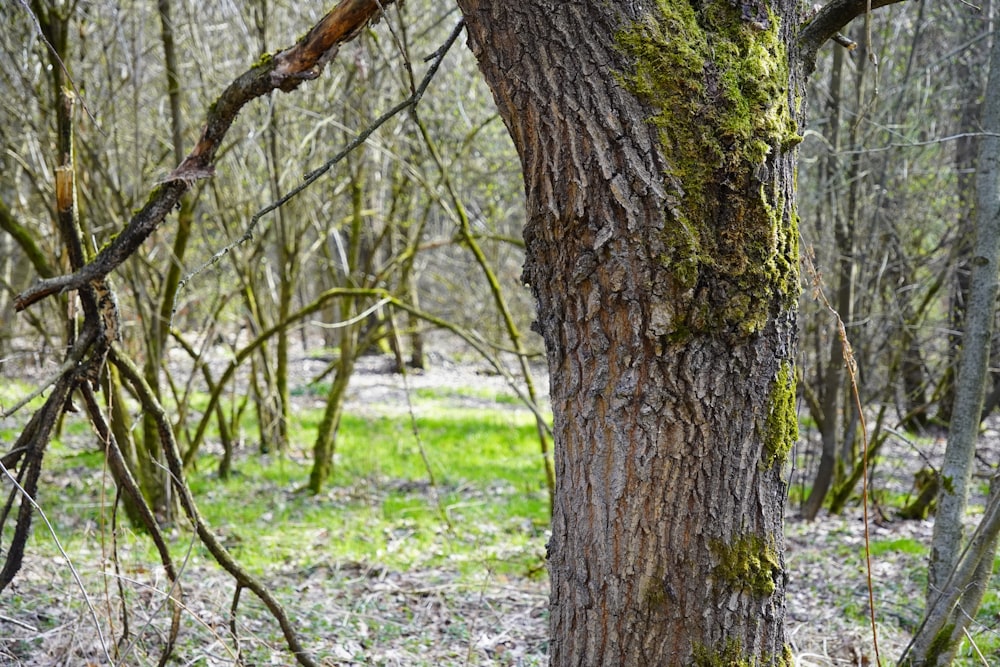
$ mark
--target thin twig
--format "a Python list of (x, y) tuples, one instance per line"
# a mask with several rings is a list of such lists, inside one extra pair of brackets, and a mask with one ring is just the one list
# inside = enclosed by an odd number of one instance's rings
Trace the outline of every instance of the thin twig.
[(860, 424), (863, 442), (862, 465), (862, 498), (866, 567), (870, 622), (876, 665), (881, 666), (876, 619), (873, 585), (872, 566), (869, 521), (869, 483), (868, 472), (869, 438), (857, 381), (857, 362), (847, 335), (846, 327), (838, 312), (830, 303), (822, 288), (822, 280), (810, 258), (810, 254), (806, 253), (802, 258), (808, 272), (811, 276), (813, 295), (836, 319), (843, 357), (848, 373), (852, 393)]
[(990, 667), (989, 662), (985, 658), (968, 629), (967, 627), (963, 627), (963, 631), (970, 645), (973, 649), (979, 659), (985, 667)]
[(107, 137), (107, 135), (85, 101), (84, 97), (61, 57), (54, 46), (45, 35), (38, 18), (30, 8), (25, 0), (19, 0), (19, 3), (30, 16), (37, 33), (59, 65), (66, 78), (70, 83), (76, 97), (81, 103), (88, 116), (101, 135)]
[[(179, 574), (173, 563), (166, 541), (151, 510), (129, 468), (117, 441), (104, 417), (92, 388), (84, 384), (81, 391), (91, 422), (105, 447), (105, 460), (111, 469), (120, 493), (124, 492), (132, 502), (145, 529), (151, 537), (167, 576), (171, 582), (171, 594), (175, 590), (180, 591), (179, 582)], [(171, 629), (159, 665), (164, 665), (171, 654), (179, 632), (180, 611), (178, 607), (174, 607), (171, 617)], [(123, 662), (136, 642), (132, 639), (120, 659)]]
[(236, 621), (241, 592), (244, 587), (238, 582), (234, 591), (233, 598), (230, 609), (229, 625), (235, 648), (235, 654), (234, 659), (239, 664), (241, 651), (239, 636)]
[(862, 499), (865, 545), (866, 570), (869, 606), (869, 611), (872, 634), (873, 648), (877, 665), (881, 667), (881, 662), (878, 642), (873, 585), (871, 548), (870, 539), (868, 459), (870, 445), (865, 418), (857, 384), (857, 364), (848, 340), (844, 324), (837, 312), (827, 302), (827, 306), (837, 318), (839, 334), (841, 338), (845, 362), (847, 366), (851, 387), (851, 391), (856, 407), (862, 433), (863, 445), (862, 464), (863, 468), (862, 477)]
[[(532, 403), (536, 402), (536, 393), (527, 351), (524, 347), (520, 333), (505, 299), (496, 275), (472, 232), (472, 228), (468, 214), (458, 194), (440, 153), (427, 128), (414, 108), (411, 113), (424, 142), (437, 168), (441, 181), (453, 207), (457, 225), (459, 238), (470, 251), (483, 272), (488, 284), (497, 310), (503, 322), (519, 363), (526, 391)], [(548, 495), (550, 515), (554, 507), (556, 482), (554, 465), (547, 435), (552, 434), (546, 420), (536, 412), (536, 430), (539, 440), (540, 450)]]
[(915, 148), (926, 147), (969, 138), (994, 137), (1000, 136), (1000, 134), (989, 132), (965, 132), (923, 141), (893, 143), (877, 147), (849, 150), (835, 151), (835, 155), (856, 155), (882, 152), (896, 149)]
[(18, 401), (10, 408), (0, 413), (0, 419), (5, 419), (10, 417), (34, 399), (40, 396), (62, 377), (76, 367), (89, 349), (91, 344), (96, 336), (96, 331), (93, 335), (78, 339), (70, 354), (57, 371), (45, 378), (36, 389)]
[(112, 347), (111, 355), (118, 368), (131, 384), (144, 408), (156, 422), (164, 454), (176, 488), (180, 504), (188, 518), (192, 523), (199, 538), (218, 564), (230, 574), (236, 582), (251, 590), (263, 603), (280, 626), (287, 645), (297, 661), (304, 667), (318, 667), (318, 663), (305, 651), (296, 630), (282, 606), (267, 587), (240, 565), (206, 523), (201, 515), (190, 488), (184, 479), (182, 459), (169, 421), (163, 408), (141, 373), (130, 359)]
[[(19, 313), (44, 298), (63, 291), (81, 289), (103, 279), (134, 254), (159, 227), (196, 180), (211, 175), (215, 159), (222, 142), (242, 108), (251, 101), (276, 90), (290, 92), (306, 81), (317, 78), (326, 64), (336, 53), (341, 44), (356, 37), (379, 10), (371, 0), (343, 0), (294, 45), (261, 61), (232, 81), (210, 108), (201, 136), (194, 148), (175, 170), (152, 190), (146, 203), (131, 218), (125, 229), (85, 265), (68, 274), (38, 281), (14, 297), (14, 308)], [(383, 0), (384, 5), (394, 0)]]
[[(454, 527), (443, 503), (433, 470), (424, 445), (411, 396), (405, 360), (399, 358), (399, 370), (403, 382), (404, 392), (410, 420), (411, 430), (418, 448), (419, 453), (426, 470), (431, 491), (438, 510), (449, 531), (454, 533)], [(389, 318), (390, 330), (396, 350), (401, 352), (402, 348), (394, 318), (390, 308)]]
[[(183, 611), (198, 625), (212, 635), (235, 662), (237, 656), (228, 645), (212, 624), (202, 618), (197, 610), (187, 606), (179, 599), (172, 595), (173, 588), (165, 590), (159, 588), (149, 583), (123, 575), (118, 575), (123, 583), (157, 594), (166, 602), (175, 605)], [(126, 657), (135, 643), (134, 639), (123, 653)], [(127, 663), (116, 663), (116, 667), (121, 667)], [(147, 625), (151, 624), (152, 613)], [(194, 545), (194, 539), (190, 544)]]
[(366, 309), (352, 318), (331, 323), (322, 322), (313, 320), (309, 324), (325, 329), (335, 329), (344, 328), (365, 320), (369, 316), (380, 309), (391, 301), (389, 298), (383, 298), (370, 307)]
[(29, 624), (8, 616), (0, 615), (0, 622), (6, 622), (20, 627), (35, 633), (39, 633), (39, 629)]

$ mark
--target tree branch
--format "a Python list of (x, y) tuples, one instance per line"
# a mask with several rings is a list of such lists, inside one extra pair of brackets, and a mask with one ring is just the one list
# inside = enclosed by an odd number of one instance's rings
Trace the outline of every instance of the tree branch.
[(812, 20), (802, 27), (799, 36), (799, 52), (807, 75), (813, 71), (818, 50), (830, 39), (855, 18), (871, 10), (900, 2), (905, 0), (833, 0), (821, 8)]
[(182, 508), (194, 527), (199, 539), (220, 566), (228, 572), (239, 585), (252, 591), (268, 609), (279, 625), (289, 649), (302, 667), (319, 667), (318, 663), (307, 653), (302, 645), (295, 627), (280, 603), (263, 583), (243, 568), (223, 545), (202, 517), (184, 475), (182, 461), (170, 422), (163, 408), (141, 373), (129, 357), (113, 346), (110, 351), (111, 360), (132, 387), (142, 406), (155, 420), (169, 471)]
[(183, 162), (154, 189), (142, 209), (134, 215), (125, 229), (89, 263), (73, 273), (38, 281), (14, 299), (15, 310), (22, 311), (41, 299), (59, 292), (79, 289), (107, 275), (133, 254), (156, 229), (196, 180), (212, 175), (215, 154), (239, 112), (248, 102), (278, 89), (289, 93), (305, 81), (317, 78), (325, 65), (337, 52), (339, 45), (356, 37), (383, 8), (395, 0), (343, 0), (293, 46), (273, 55), (266, 55), (246, 72), (235, 79), (209, 108), (207, 120), (199, 141)]

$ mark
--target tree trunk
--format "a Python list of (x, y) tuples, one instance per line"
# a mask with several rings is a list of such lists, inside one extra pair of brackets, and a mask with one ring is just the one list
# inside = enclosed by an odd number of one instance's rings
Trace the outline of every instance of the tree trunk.
[[(960, 207), (956, 220), (955, 271), (949, 307), (949, 331), (960, 332), (964, 329), (970, 279), (970, 262), (976, 219), (975, 206)], [(954, 99), (961, 101), (960, 128), (975, 128), (981, 116), (982, 96), (982, 73), (985, 62), (957, 59), (951, 76), (963, 86)], [(961, 202), (975, 202), (976, 172), (976, 158), (979, 148), (979, 135), (971, 131), (968, 136), (960, 136), (956, 141), (953, 167), (955, 175), (957, 200)], [(939, 405), (936, 420), (945, 425), (950, 423), (955, 399), (957, 368), (962, 336), (952, 333), (948, 337), (948, 353), (951, 360), (937, 388)], [(981, 17), (974, 22), (964, 22), (956, 35), (956, 43), (973, 38), (981, 29)]]
[[(1000, 251), (1000, 143), (996, 137), (987, 135), (980, 138), (977, 167), (976, 194), (977, 207), (975, 238), (971, 250), (969, 291), (961, 344), (961, 352), (947, 446), (941, 472), (942, 486), (937, 513), (929, 572), (929, 602), (937, 595), (935, 588), (941, 585), (957, 560), (961, 548), (964, 517), (986, 386), (998, 288), (997, 280)], [(1000, 93), (995, 86), (1000, 84), (1000, 41), (998, 32), (990, 65), (990, 80), (986, 88), (982, 126), (985, 133), (1000, 130)]]
[[(997, 545), (997, 527), (976, 531), (983, 535), (981, 553), (968, 549), (979, 560), (976, 562), (965, 552), (963, 521), (965, 515), (989, 367), (1000, 269), (1000, 137), (1000, 30), (994, 30), (988, 81), (983, 102), (982, 131), (977, 158), (975, 238), (971, 250), (968, 300), (947, 446), (941, 470), (941, 486), (935, 520), (928, 574), (927, 612), (925, 621), (914, 637), (912, 649), (902, 664), (923, 665), (949, 665), (970, 621), (974, 619), (990, 576)], [(991, 490), (991, 507), (999, 490), (995, 484)], [(982, 522), (993, 514), (989, 509)], [(956, 576), (963, 569), (967, 576)]]
[(642, 3), (555, 3), (461, 0), (471, 43), (521, 157), (527, 195), (526, 278), (538, 300), (538, 327), (547, 345), (556, 438), (557, 487), (550, 546), (552, 665), (775, 664), (784, 659), (783, 462), (796, 435), (793, 371), (798, 254), (793, 192), (797, 68), (786, 57), (794, 9), (782, 1), (783, 21), (759, 4), (736, 7), (728, 1)]
[[(840, 148), (839, 134), (841, 119), (841, 84), (845, 51), (835, 50), (831, 69), (827, 113), (830, 120), (827, 139), (831, 147), (830, 155), (825, 155), (823, 174), (830, 197), (827, 208), (833, 226), (836, 251), (836, 303), (837, 315), (844, 324), (851, 322), (854, 297), (855, 268), (853, 222), (853, 207), (840, 205), (842, 190), (842, 169), (838, 155)], [(816, 518), (823, 505), (833, 481), (838, 461), (838, 442), (841, 431), (841, 404), (851, 405), (842, 400), (845, 395), (844, 379), (845, 359), (844, 343), (839, 335), (840, 328), (834, 320), (831, 327), (832, 331), (828, 353), (828, 360), (820, 388), (821, 413), (817, 422), (821, 438), (821, 456), (810, 494), (803, 507), (802, 517), (810, 521)], [(852, 159), (852, 170), (859, 161)]]

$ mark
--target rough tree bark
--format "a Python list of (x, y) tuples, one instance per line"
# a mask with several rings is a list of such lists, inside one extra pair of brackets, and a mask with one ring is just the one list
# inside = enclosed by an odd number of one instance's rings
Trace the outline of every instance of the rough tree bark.
[(798, 255), (793, 176), (801, 83), (820, 46), (868, 4), (838, 0), (822, 10), (800, 35), (794, 1), (662, 0), (647, 2), (522, 2), (459, 0), (467, 21), (470, 42), (522, 159), (527, 201), (525, 278), (538, 300), (538, 328), (547, 345), (556, 438), (557, 487), (550, 545), (552, 665), (779, 664), (788, 661), (783, 632), (784, 573), (781, 524), (785, 492), (782, 465), (796, 434), (793, 371)]
[(705, 3), (700, 10), (685, 2), (610, 7), (607, 3), (494, 3), (463, 1), (472, 44), (522, 158), (528, 202), (526, 279), (538, 298), (540, 331), (546, 340), (557, 443), (557, 489), (550, 546), (552, 664), (625, 665), (680, 664), (716, 659), (776, 662), (784, 656), (782, 514), (785, 485), (780, 468), (796, 432), (792, 364), (798, 252), (792, 196), (792, 147), (798, 141), (787, 53), (788, 25), (762, 7), (737, 9), (727, 1)]

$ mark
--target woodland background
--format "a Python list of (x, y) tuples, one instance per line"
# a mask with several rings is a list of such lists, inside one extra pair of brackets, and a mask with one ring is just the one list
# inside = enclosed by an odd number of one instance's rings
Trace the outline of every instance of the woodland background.
[[(520, 279), (523, 216), (520, 165), (463, 38), (440, 52), (459, 21), (450, 4), (408, 0), (341, 52), (320, 78), (288, 95), (277, 93), (243, 109), (210, 178), (201, 178), (173, 216), (114, 277), (124, 350), (168, 413), (197, 499), (231, 551), (276, 592), (309, 648), (331, 664), (542, 664), (545, 659), (544, 530), (552, 481), (541, 339), (531, 332), (532, 302)], [(934, 487), (952, 407), (974, 225), (978, 134), (995, 10), (991, 5), (911, 1), (852, 24), (853, 51), (832, 44), (823, 50), (811, 83), (799, 174), (804, 287), (800, 320), (800, 432), (788, 501), (789, 631), (802, 664), (863, 664), (872, 657), (858, 504), (867, 442), (877, 618), (892, 656), (919, 620)], [(70, 270), (56, 203), (60, 143), (72, 127), (75, 216), (88, 257), (109, 242), (197, 141), (208, 104), (236, 75), (319, 20), (324, 8), (274, 0), (202, 3), (167, 0), (122, 3), (38, 0), (0, 5), (0, 146), (0, 437), (6, 453), (26, 424), (28, 407), (19, 406), (61, 363), (77, 305), (64, 296), (14, 314), (13, 298), (36, 280)], [(116, 656), (126, 664), (156, 664), (172, 630), (158, 558), (127, 500), (118, 503), (100, 442), (83, 416), (69, 414), (58, 425), (38, 500), (64, 550), (37, 524), (19, 577), (2, 595), (0, 663), (73, 664)], [(196, 541), (170, 489), (154, 418), (114, 372), (98, 393), (139, 486), (184, 563), (179, 664), (290, 660), (268, 610), (248, 600)], [(961, 656), (972, 664), (1000, 651), (1000, 594), (992, 588)], [(997, 461), (997, 434), (985, 420), (974, 495), (981, 508)], [(380, 116), (416, 93), (427, 71), (441, 63), (420, 101), (390, 118), (343, 158), (338, 155)], [(1000, 375), (993, 373), (984, 415), (1000, 405)], [(840, 317), (857, 373), (847, 373)], [(335, 159), (335, 165), (299, 191), (308, 176)], [(7, 509), (2, 548), (8, 549), (13, 520)]]

